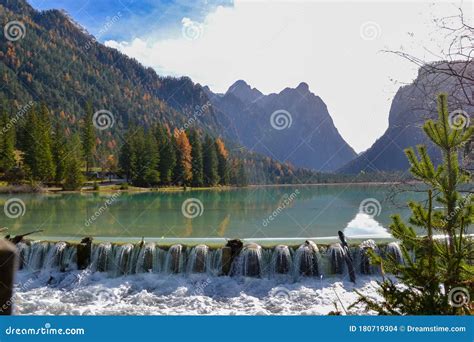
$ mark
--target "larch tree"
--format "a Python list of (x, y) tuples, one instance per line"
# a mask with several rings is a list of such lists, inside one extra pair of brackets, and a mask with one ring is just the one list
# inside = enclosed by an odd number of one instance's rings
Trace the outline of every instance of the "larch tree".
[(174, 175), (175, 183), (182, 185), (190, 185), (192, 178), (192, 156), (191, 154), (192, 148), (189, 142), (186, 132), (175, 129), (173, 134), (175, 142), (176, 150), (176, 163)]
[(86, 173), (90, 172), (90, 167), (93, 165), (96, 141), (96, 134), (95, 129), (93, 123), (93, 110), (91, 102), (87, 102), (86, 107), (85, 114), (82, 125), (81, 129), (82, 149), (83, 150), (86, 167)]
[(215, 142), (218, 164), (218, 171), (220, 182), (223, 185), (229, 184), (230, 177), (228, 163), (228, 152), (222, 139), (221, 138), (217, 138)]

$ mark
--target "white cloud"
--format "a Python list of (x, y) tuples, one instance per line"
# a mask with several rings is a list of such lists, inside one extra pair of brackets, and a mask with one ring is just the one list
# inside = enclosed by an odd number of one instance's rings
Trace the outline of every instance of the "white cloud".
[(182, 35), (178, 38), (156, 40), (152, 31), (130, 42), (106, 41), (107, 45), (118, 49), (148, 66), (154, 67), (161, 74), (190, 76), (194, 81), (208, 85), (215, 91), (224, 92), (235, 80), (242, 79), (265, 93), (277, 92), (288, 86), (294, 87), (303, 81), (309, 84), (311, 90), (325, 101), (338, 129), (345, 139), (359, 152), (367, 148), (386, 130), (391, 100), (400, 84), (395, 84), (391, 79), (408, 82), (416, 76), (416, 70), (413, 65), (393, 55), (379, 52), (384, 49), (402, 49), (422, 57), (430, 58), (423, 46), (428, 46), (436, 50), (437, 41), (431, 41), (435, 27), (432, 21), (433, 17), (454, 14), (457, 6), (444, 2), (433, 5), (423, 2), (316, 2), (312, 1), (294, 2), (236, 1), (233, 8), (218, 7), (214, 12), (208, 14), (202, 23), (197, 23), (187, 18), (182, 18)]

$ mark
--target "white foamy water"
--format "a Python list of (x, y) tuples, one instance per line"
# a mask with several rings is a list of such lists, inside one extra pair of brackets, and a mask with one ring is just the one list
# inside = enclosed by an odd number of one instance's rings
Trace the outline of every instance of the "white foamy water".
[[(280, 278), (268, 279), (241, 277), (214, 277), (203, 274), (179, 275), (159, 275), (152, 273), (146, 273), (117, 277), (111, 277), (105, 273), (86, 271), (57, 272), (44, 271), (34, 274), (24, 271), (18, 272), (15, 290), (15, 314), (26, 315), (276, 315), (323, 315), (335, 310), (335, 302), (340, 311), (344, 312), (341, 301), (346, 309), (349, 305), (357, 300), (358, 296), (353, 290), (357, 289), (367, 295), (377, 298), (375, 276), (360, 276), (356, 285), (336, 277), (324, 279), (312, 277), (305, 277), (295, 283), (284, 276)], [(351, 310), (350, 314), (367, 314), (360, 306)]]

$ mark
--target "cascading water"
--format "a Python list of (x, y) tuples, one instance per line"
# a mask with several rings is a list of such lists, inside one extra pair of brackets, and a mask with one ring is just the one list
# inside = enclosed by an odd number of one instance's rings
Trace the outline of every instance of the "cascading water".
[[(224, 275), (223, 266), (224, 248), (213, 249), (203, 244), (188, 248), (180, 244), (173, 245), (167, 249), (160, 248), (155, 243), (123, 244), (100, 243), (92, 245), (90, 263), (85, 266), (93, 272), (106, 272), (113, 277), (138, 273), (147, 273), (190, 274), (195, 273), (213, 276)], [(295, 280), (303, 276), (314, 276), (334, 274), (345, 274), (347, 267), (346, 253), (340, 244), (333, 244), (326, 248), (322, 247), (324, 253), (320, 254), (318, 246), (313, 242), (307, 241), (295, 249), (282, 244), (272, 248), (264, 248), (257, 244), (251, 243), (244, 246), (233, 259), (229, 273), (230, 276), (263, 277), (271, 278), (277, 275), (290, 275)], [(62, 272), (77, 269), (77, 252), (78, 246), (64, 242), (36, 242), (28, 241), (17, 244), (20, 260), (19, 267), (28, 272), (58, 270)], [(379, 249), (371, 239), (363, 242), (360, 246), (351, 248), (357, 272), (363, 274), (377, 274), (379, 269), (371, 264), (367, 252), (370, 248), (379, 254)], [(386, 257), (391, 254), (398, 262), (403, 262), (403, 256), (397, 243), (393, 241), (382, 248), (382, 256)]]
[(328, 249), (327, 251), (327, 255), (329, 259), (330, 269), (330, 273), (333, 274), (343, 274), (345, 270), (345, 262), (344, 260), (345, 256), (345, 252), (341, 245), (342, 244), (337, 243), (336, 244), (332, 244)]
[(370, 261), (370, 257), (368, 251), (370, 250), (379, 255), (379, 250), (374, 240), (369, 239), (363, 242), (359, 246), (358, 261), (359, 269), (361, 274), (376, 274), (379, 270), (377, 266), (371, 265)]
[(140, 248), (138, 253), (135, 271), (135, 273), (152, 272), (154, 267), (153, 268), (156, 257), (156, 251), (155, 244), (151, 243), (146, 244), (139, 247)]
[(387, 244), (385, 252), (387, 256), (389, 256), (393, 258), (396, 262), (400, 264), (404, 264), (404, 258), (398, 242), (389, 242), (391, 243)]
[(184, 269), (184, 263), (183, 246), (179, 244), (170, 247), (168, 251), (166, 256), (165, 267), (165, 272), (170, 273), (179, 273), (183, 271)]
[(118, 246), (115, 250), (113, 261), (114, 264), (112, 269), (116, 275), (126, 275), (131, 273), (130, 271), (132, 264), (131, 260), (132, 258), (132, 253), (134, 249), (132, 244), (123, 244), (125, 245)]
[(100, 272), (105, 272), (109, 270), (109, 265), (112, 260), (112, 245), (109, 243), (101, 243), (93, 249), (92, 266), (92, 270)]
[(209, 257), (209, 247), (205, 245), (199, 245), (192, 248), (192, 249), (188, 258), (188, 273), (203, 273), (210, 269), (210, 263), (211, 259)]
[(272, 269), (273, 273), (280, 274), (287, 274), (292, 272), (292, 266), (293, 262), (291, 253), (289, 247), (285, 245), (277, 245), (274, 250), (272, 258)]
[(237, 269), (233, 272), (237, 275), (241, 275), (251, 277), (260, 277), (262, 268), (262, 247), (256, 244), (252, 243), (245, 246), (238, 257), (234, 262)]
[(311, 276), (318, 276), (320, 273), (320, 269), (319, 265), (320, 257), (319, 250), (317, 246), (314, 242), (310, 241), (306, 241), (304, 244), (300, 245), (296, 251), (295, 264), (295, 271), (299, 273), (296, 275)]

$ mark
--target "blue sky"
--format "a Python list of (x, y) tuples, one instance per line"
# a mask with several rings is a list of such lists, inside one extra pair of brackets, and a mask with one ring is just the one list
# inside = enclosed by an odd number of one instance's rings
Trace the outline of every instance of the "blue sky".
[(108, 30), (98, 37), (100, 41), (112, 40), (125, 41), (132, 40), (137, 37), (142, 37), (152, 31), (155, 39), (168, 38), (181, 34), (182, 17), (187, 17), (194, 21), (202, 21), (208, 13), (213, 11), (218, 6), (232, 6), (232, 0), (114, 0), (28, 0), (35, 9), (64, 9), (79, 23), (91, 33), (97, 36), (107, 21), (115, 16), (120, 15), (120, 24), (111, 26)]
[(435, 19), (446, 17), (456, 18), (460, 8), (464, 8), (465, 18), (472, 26), (474, 2), (466, 0), (230, 0), (29, 0), (32, 6), (38, 9), (64, 9), (101, 42), (137, 60), (147, 67), (152, 67), (162, 76), (188, 76), (195, 82), (209, 86), (214, 92), (224, 92), (236, 81), (241, 79), (266, 94), (280, 91), (287, 87), (295, 87), (301, 82), (307, 82), (311, 91), (323, 99), (340, 133), (358, 153), (366, 149), (387, 129), (389, 112), (393, 98), (401, 85), (412, 82), (418, 71), (415, 65), (395, 55), (381, 51), (403, 51), (426, 61), (438, 61), (451, 42), (450, 37), (436, 23)]

